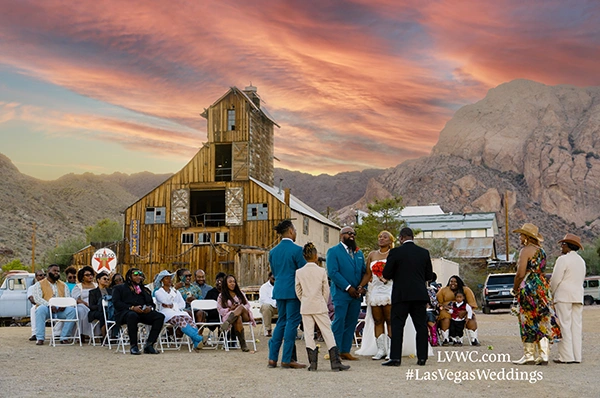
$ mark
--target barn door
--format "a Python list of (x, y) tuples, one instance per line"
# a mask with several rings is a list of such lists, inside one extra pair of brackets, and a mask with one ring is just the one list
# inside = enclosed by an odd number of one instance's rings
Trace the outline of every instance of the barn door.
[(232, 153), (233, 157), (232, 168), (232, 181), (249, 180), (249, 169), (248, 164), (249, 160), (248, 151), (248, 142), (232, 142)]
[(243, 224), (243, 202), (244, 204), (243, 195), (243, 187), (230, 187), (232, 188), (227, 188), (225, 197), (226, 203), (226, 226), (239, 226)]
[(173, 190), (172, 194), (171, 203), (171, 226), (177, 228), (184, 228), (189, 226), (189, 205), (190, 191), (187, 189), (179, 189), (177, 190)]

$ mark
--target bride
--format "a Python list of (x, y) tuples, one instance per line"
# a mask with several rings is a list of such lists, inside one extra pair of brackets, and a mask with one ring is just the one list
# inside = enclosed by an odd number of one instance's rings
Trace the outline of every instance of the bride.
[[(394, 237), (389, 231), (381, 231), (378, 236), (378, 243), (379, 249), (368, 254), (366, 272), (359, 286), (368, 285), (366, 297), (367, 310), (360, 349), (355, 354), (366, 356), (372, 355), (372, 360), (379, 360), (385, 358), (389, 359), (391, 343), (391, 306), (392, 282), (383, 278), (382, 273), (386, 263), (389, 252), (394, 245)], [(404, 335), (402, 351), (402, 356), (416, 355), (416, 331), (409, 315), (404, 328)], [(434, 355), (430, 346), (428, 355)]]

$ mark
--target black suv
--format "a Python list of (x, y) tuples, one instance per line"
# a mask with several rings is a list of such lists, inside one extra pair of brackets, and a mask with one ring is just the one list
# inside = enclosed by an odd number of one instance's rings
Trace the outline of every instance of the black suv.
[(514, 283), (515, 273), (503, 273), (499, 274), (488, 274), (482, 293), (482, 310), (484, 314), (489, 314), (491, 310), (503, 308), (509, 309), (512, 306), (514, 297), (510, 293)]

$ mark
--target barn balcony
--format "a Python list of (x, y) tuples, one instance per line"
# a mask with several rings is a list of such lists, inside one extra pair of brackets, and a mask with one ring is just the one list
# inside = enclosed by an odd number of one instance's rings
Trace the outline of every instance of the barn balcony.
[(190, 225), (194, 227), (217, 227), (224, 226), (226, 221), (225, 189), (212, 189), (210, 190), (192, 190), (190, 193)]

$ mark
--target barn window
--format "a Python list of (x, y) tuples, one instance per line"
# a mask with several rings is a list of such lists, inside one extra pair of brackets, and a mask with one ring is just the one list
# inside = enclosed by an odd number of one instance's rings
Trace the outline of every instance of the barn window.
[(228, 232), (219, 232), (215, 233), (215, 243), (227, 243), (228, 241)]
[(220, 144), (215, 146), (215, 181), (232, 181), (232, 144)]
[(309, 218), (307, 217), (303, 217), (303, 233), (304, 235), (308, 235), (309, 233)]
[(184, 244), (193, 244), (194, 242), (194, 233), (182, 233), (181, 238), (181, 243)]
[(329, 230), (328, 226), (324, 226), (323, 233), (323, 239), (324, 243), (329, 243)]
[(190, 194), (190, 217), (192, 221), (192, 226), (197, 227), (215, 227), (225, 225), (225, 215), (226, 211), (225, 198), (225, 190), (216, 190), (196, 191), (192, 190)]
[(235, 109), (229, 109), (228, 112), (228, 117), (227, 130), (230, 131), (234, 131), (235, 129)]
[(211, 240), (211, 234), (209, 233), (199, 233), (198, 236), (198, 244), (209, 244)]
[(147, 207), (145, 214), (145, 224), (166, 224), (166, 207)]
[(247, 204), (247, 220), (268, 220), (268, 207), (267, 203), (257, 203), (253, 204)]

